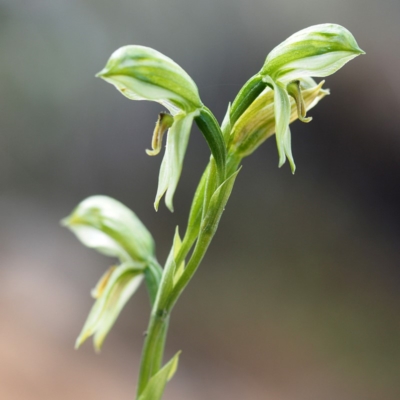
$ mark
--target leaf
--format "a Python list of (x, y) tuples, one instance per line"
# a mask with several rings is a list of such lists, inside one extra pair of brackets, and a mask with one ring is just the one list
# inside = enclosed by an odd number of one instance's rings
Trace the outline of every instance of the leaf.
[(181, 243), (179, 238), (178, 227), (177, 227), (174, 234), (173, 244), (167, 259), (163, 273), (159, 291), (161, 294), (158, 305), (159, 309), (163, 309), (174, 286), (174, 277), (177, 270), (175, 259), (176, 254), (179, 252), (179, 247)]
[(139, 396), (138, 400), (161, 400), (167, 382), (172, 379), (178, 367), (179, 356), (181, 352), (179, 351), (171, 360), (150, 379), (143, 392)]
[(173, 248), (175, 263), (175, 269), (173, 278), (173, 282), (174, 286), (177, 281), (178, 281), (182, 274), (185, 268), (185, 263), (184, 259), (178, 266), (176, 263), (176, 259), (178, 255), (182, 245), (182, 243), (181, 239), (179, 235), (179, 230), (177, 226), (176, 228), (176, 232), (174, 238)]
[(240, 171), (240, 169), (235, 172), (220, 185), (212, 196), (209, 205), (208, 210), (201, 226), (201, 231), (200, 235), (213, 235), (218, 227), (218, 224), (230, 195), (233, 188), (234, 183), (237, 176)]
[(218, 174), (221, 183), (225, 178), (226, 150), (226, 146), (221, 129), (219, 125), (214, 116), (209, 109), (203, 106), (200, 111), (200, 115), (195, 118), (196, 123), (203, 134), (214, 158), (217, 166)]
[(209, 169), (211, 165), (208, 165), (203, 174), (194, 196), (191, 207), (189, 217), (187, 229), (185, 233), (185, 242), (193, 244), (197, 238), (200, 230), (201, 220), (203, 211), (203, 207), (204, 197), (206, 186)]
[(260, 74), (256, 74), (256, 75), (250, 78), (241, 89), (235, 99), (230, 110), (230, 121), (232, 126), (260, 94), (262, 93), (266, 86), (266, 83), (262, 80), (262, 76)]

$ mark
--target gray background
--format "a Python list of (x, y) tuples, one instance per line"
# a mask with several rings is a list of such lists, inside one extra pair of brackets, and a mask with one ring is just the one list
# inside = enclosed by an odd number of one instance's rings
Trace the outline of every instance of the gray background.
[(220, 119), (242, 84), (260, 68), (269, 51), (293, 32), (316, 23), (331, 22), (342, 24), (352, 32), (366, 53), (326, 80), (332, 94), (311, 111), (314, 121), (306, 126), (296, 122), (292, 128), (294, 155), (298, 169), (293, 178), (287, 165), (278, 170), (275, 142), (271, 139), (245, 161), (219, 231), (200, 270), (174, 311), (166, 355), (183, 349), (179, 371), (167, 389), (165, 399), (204, 400), (331, 400), (394, 400), (399, 398), (400, 336), (399, 204), (400, 4), (397, 0), (280, 0), (147, 0), (0, 0), (0, 398), (6, 400), (133, 399), (140, 352), (148, 316), (147, 295), (143, 289), (131, 300), (108, 339), (100, 356), (95, 356), (89, 343), (76, 353), (72, 346), (91, 305), (89, 291), (112, 261), (83, 247), (58, 221), (86, 196), (102, 193), (119, 199), (133, 209), (155, 236), (159, 261), (165, 260), (175, 226), (184, 227), (192, 194), (209, 155), (198, 129), (193, 129), (183, 174), (175, 199), (176, 213), (170, 214), (163, 205), (157, 214), (152, 208), (161, 158), (150, 158), (145, 155), (159, 108), (156, 104), (128, 101), (109, 85), (94, 77), (114, 50), (128, 43), (154, 47), (179, 63), (197, 82), (202, 99)]

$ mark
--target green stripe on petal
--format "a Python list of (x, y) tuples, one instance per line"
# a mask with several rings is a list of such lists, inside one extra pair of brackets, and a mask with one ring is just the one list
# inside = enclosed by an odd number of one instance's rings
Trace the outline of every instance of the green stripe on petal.
[(99, 195), (92, 196), (82, 201), (73, 211), (71, 215), (63, 220), (62, 224), (71, 230), (84, 245), (90, 248), (94, 248), (101, 253), (110, 256), (119, 258), (121, 262), (131, 261), (144, 262), (154, 257), (154, 242), (150, 233), (134, 212), (120, 202), (107, 196)]
[(294, 34), (272, 50), (267, 57), (261, 72), (262, 76), (269, 75), (276, 81), (287, 83), (300, 78), (309, 76), (318, 77), (325, 77), (334, 73), (349, 61), (359, 55), (364, 53), (359, 47), (353, 35), (345, 28), (336, 24), (320, 24), (302, 30)]
[(199, 95), (197, 86), (188, 74), (176, 63), (171, 59), (163, 54), (151, 48), (137, 45), (129, 45), (120, 48), (113, 53), (107, 63), (104, 69), (96, 75), (102, 78), (113, 85), (124, 95), (130, 99), (135, 100), (147, 100), (159, 102), (165, 106), (173, 115), (180, 111), (190, 112), (201, 106), (201, 101)]

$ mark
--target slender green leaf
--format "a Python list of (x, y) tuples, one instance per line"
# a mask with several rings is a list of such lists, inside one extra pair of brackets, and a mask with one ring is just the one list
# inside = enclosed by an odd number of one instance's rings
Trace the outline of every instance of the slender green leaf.
[(178, 227), (176, 227), (172, 248), (171, 249), (164, 268), (163, 273), (160, 289), (161, 296), (158, 303), (160, 311), (163, 309), (173, 288), (174, 284), (174, 278), (175, 274), (178, 269), (177, 264), (176, 266), (175, 258), (179, 251), (181, 245), (181, 241), (179, 236)]
[(258, 74), (249, 79), (242, 88), (239, 92), (234, 101), (231, 108), (230, 115), (230, 121), (232, 126), (266, 87), (266, 83), (262, 79), (262, 75)]
[(217, 189), (211, 198), (209, 205), (208, 210), (206, 214), (201, 227), (201, 231), (200, 235), (213, 235), (218, 227), (218, 224), (230, 195), (236, 178), (240, 170), (240, 169), (235, 172), (222, 183)]
[(206, 140), (217, 165), (218, 175), (221, 183), (225, 178), (226, 149), (225, 141), (219, 125), (214, 116), (209, 109), (203, 106), (200, 111), (200, 115), (195, 118), (196, 123), (203, 134)]
[(176, 226), (176, 231), (174, 239), (173, 248), (175, 263), (175, 269), (173, 278), (173, 282), (174, 286), (175, 284), (179, 279), (183, 272), (185, 267), (185, 262), (184, 260), (178, 265), (176, 260), (179, 254), (180, 250), (182, 246), (182, 242), (179, 234), (179, 230)]
[(181, 352), (179, 351), (169, 362), (150, 379), (147, 385), (142, 393), (137, 400), (161, 400), (163, 394), (165, 389), (166, 383), (171, 380), (175, 373), (178, 367), (179, 356)]

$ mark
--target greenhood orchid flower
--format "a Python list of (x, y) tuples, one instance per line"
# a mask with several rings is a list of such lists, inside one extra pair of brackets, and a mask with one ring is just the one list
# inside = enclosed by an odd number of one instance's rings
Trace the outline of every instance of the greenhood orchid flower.
[(155, 267), (154, 241), (150, 233), (133, 212), (119, 201), (106, 196), (92, 196), (81, 202), (75, 209), (70, 216), (63, 220), (62, 224), (70, 229), (84, 245), (108, 256), (115, 257), (119, 260), (120, 265), (112, 267), (103, 275), (92, 294), (96, 300), (75, 346), (79, 347), (89, 336), (94, 335), (94, 343), (96, 350), (99, 350), (104, 340), (125, 304), (135, 292), (145, 277), (150, 292), (154, 298), (161, 278), (161, 271)]
[[(257, 75), (251, 78), (239, 94), (238, 99), (242, 101), (254, 96), (258, 96), (263, 89), (262, 82), (270, 87), (274, 93), (275, 130), (280, 167), (288, 158), (292, 172), (296, 171), (291, 149), (291, 136), (289, 126), (291, 120), (292, 108), (291, 97), (296, 102), (298, 118), (304, 122), (310, 121), (306, 116), (306, 110), (303, 86), (306, 79), (312, 77), (325, 77), (331, 75), (352, 59), (364, 53), (359, 47), (352, 34), (342, 26), (334, 24), (321, 24), (304, 29), (291, 36), (271, 51), (267, 57), (263, 67)], [(233, 103), (232, 117), (234, 124), (244, 110), (240, 109), (240, 102)], [(268, 92), (263, 94), (268, 96)]]
[(166, 203), (169, 209), (173, 212), (173, 197), (181, 174), (183, 162), (193, 121), (199, 114), (202, 106), (197, 87), (193, 80), (181, 67), (168, 57), (157, 51), (147, 47), (135, 45), (129, 45), (120, 48), (112, 54), (104, 69), (96, 75), (112, 84), (126, 97), (133, 100), (146, 100), (158, 102), (168, 109), (170, 114), (161, 113), (153, 135), (153, 150), (146, 151), (150, 155), (157, 155), (161, 149), (163, 133), (168, 129), (166, 150), (160, 171), (158, 188), (154, 207), (158, 209), (159, 202), (163, 195), (166, 194)]

